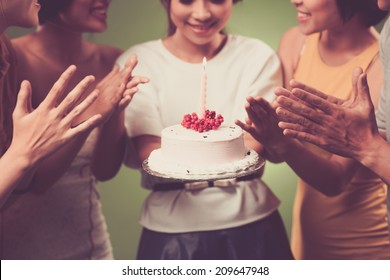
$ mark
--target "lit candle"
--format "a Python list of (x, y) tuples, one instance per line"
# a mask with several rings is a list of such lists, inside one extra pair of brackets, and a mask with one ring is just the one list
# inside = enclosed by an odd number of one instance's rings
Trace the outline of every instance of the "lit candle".
[(206, 101), (207, 89), (206, 91), (207, 85), (207, 74), (206, 70), (207, 62), (206, 57), (203, 57), (203, 70), (201, 78), (201, 101), (200, 108), (201, 106), (200, 115), (202, 117), (206, 116), (205, 115), (206, 107)]

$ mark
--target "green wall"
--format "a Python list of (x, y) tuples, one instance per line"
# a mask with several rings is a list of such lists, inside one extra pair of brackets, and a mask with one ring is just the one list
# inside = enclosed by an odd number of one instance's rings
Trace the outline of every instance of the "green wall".
[[(140, 188), (139, 183), (140, 177), (137, 171), (131, 170), (123, 167), (114, 179), (100, 185), (103, 208), (107, 221), (116, 259), (134, 259), (140, 232), (140, 227), (137, 221), (141, 205), (148, 192)], [(125, 49), (135, 44), (164, 36), (166, 19), (165, 14), (158, 0), (113, 0), (111, 6), (109, 16), (109, 28), (106, 33), (87, 36), (94, 42), (111, 45)], [(245, 0), (235, 6), (232, 18), (228, 27), (228, 32), (259, 38), (267, 43), (276, 50), (280, 37), (287, 28), (296, 24), (294, 9), (289, 0)], [(295, 190), (296, 177), (292, 171), (284, 164), (275, 165), (267, 163), (264, 179), (282, 202), (280, 209), (287, 231), (290, 232), (292, 202)], [(19, 36), (27, 31), (12, 27), (7, 33), (12, 37)]]

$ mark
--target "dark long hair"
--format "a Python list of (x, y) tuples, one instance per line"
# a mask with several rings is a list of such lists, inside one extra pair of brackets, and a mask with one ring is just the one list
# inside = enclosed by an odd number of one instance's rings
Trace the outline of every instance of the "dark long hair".
[(341, 16), (344, 22), (344, 23), (351, 19), (353, 16), (358, 15), (360, 16), (365, 26), (369, 27), (374, 26), (378, 24), (387, 16), (388, 12), (380, 9), (377, 4), (377, 0), (336, 0), (337, 5)]
[[(17, 84), (16, 55), (12, 47), (10, 42), (5, 35), (0, 35), (1, 45), (0, 70), (0, 158), (8, 148), (12, 140), (13, 128), (13, 124), (12, 113), (15, 107), (17, 96)], [(0, 171), (0, 172), (4, 172), (4, 170)]]
[[(167, 13), (168, 24), (167, 35), (169, 36), (174, 34), (176, 30), (176, 27), (172, 21), (170, 17), (170, 14), (171, 0), (160, 0), (160, 1), (165, 9)], [(244, 0), (233, 0), (233, 4), (243, 1)]]
[(54, 18), (61, 12), (67, 9), (72, 2), (74, 0), (39, 0), (40, 5), (41, 3), (41, 8), (39, 12), (39, 20), (40, 24), (44, 24), (45, 22)]

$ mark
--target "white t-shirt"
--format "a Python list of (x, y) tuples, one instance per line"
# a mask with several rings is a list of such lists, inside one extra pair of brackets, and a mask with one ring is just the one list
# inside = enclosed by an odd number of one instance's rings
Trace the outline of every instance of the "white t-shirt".
[(390, 79), (386, 78), (390, 71), (390, 55), (387, 53), (390, 52), (390, 37), (389, 39), (390, 31), (390, 21), (387, 20), (381, 32), (380, 43), (380, 53), (382, 64), (382, 68), (384, 72), (384, 76), (385, 78), (382, 86), (381, 99), (380, 99), (378, 111), (376, 115), (379, 129), (386, 131), (387, 140), (390, 141), (390, 124), (389, 119), (390, 121), (389, 104), (390, 98), (387, 97), (390, 93)]
[[(387, 141), (390, 142), (390, 75), (390, 19), (387, 19), (383, 28), (381, 32), (380, 43), (380, 52), (382, 67), (384, 74), (384, 79), (382, 87), (381, 97), (377, 114), (376, 115), (378, 126), (378, 128), (385, 131), (386, 135)], [(387, 200), (388, 217), (388, 221), (390, 221), (390, 191), (388, 191)], [(388, 223), (389, 231), (389, 237), (390, 235), (390, 223)]]
[[(214, 187), (196, 191), (176, 190), (151, 192), (144, 203), (139, 221), (144, 227), (155, 231), (171, 233), (176, 232), (187, 232), (224, 229), (244, 225), (266, 217), (276, 210), (280, 201), (260, 179), (238, 182), (236, 187), (224, 188)], [(117, 61), (122, 67), (130, 54), (137, 54), (139, 62), (133, 74), (149, 77), (150, 83), (142, 85), (126, 110), (125, 123), (129, 137), (144, 135), (160, 136), (163, 128), (180, 123), (185, 114), (199, 112), (201, 96), (201, 77), (203, 68), (201, 63), (194, 64), (183, 61), (172, 54), (164, 46), (161, 39), (137, 45), (126, 51)], [(207, 62), (207, 108), (223, 115), (225, 120), (224, 124), (233, 124), (236, 119), (245, 120), (246, 114), (244, 106), (248, 95), (263, 96), (270, 101), (274, 99), (274, 88), (283, 84), (279, 59), (271, 48), (259, 40), (240, 36), (230, 35), (223, 49), (213, 58)], [(143, 187), (150, 188), (153, 180), (143, 171)]]

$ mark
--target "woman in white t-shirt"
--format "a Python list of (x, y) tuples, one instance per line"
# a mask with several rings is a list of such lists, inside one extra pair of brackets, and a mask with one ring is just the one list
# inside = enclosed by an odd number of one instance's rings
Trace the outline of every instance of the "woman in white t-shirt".
[[(125, 120), (128, 135), (138, 154), (137, 160), (142, 161), (148, 157), (152, 150), (159, 148), (161, 131), (165, 127), (180, 123), (184, 115), (198, 110), (200, 95), (200, 76), (203, 56), (207, 58), (207, 107), (223, 115), (226, 124), (233, 124), (236, 119), (246, 119), (245, 100), (248, 95), (265, 97), (269, 100), (273, 98), (273, 88), (282, 84), (282, 80), (279, 60), (273, 50), (260, 40), (231, 35), (226, 35), (223, 31), (231, 15), (233, 6), (238, 0), (161, 0), (169, 16), (169, 30), (166, 38), (137, 45), (126, 51), (118, 60), (119, 64), (123, 65), (129, 55), (136, 53), (139, 58), (139, 63), (135, 72), (150, 77), (150, 83), (141, 89), (139, 94), (133, 98), (133, 105), (127, 108)], [(138, 250), (137, 259), (292, 259), (286, 232), (277, 209), (280, 201), (260, 179), (260, 175), (243, 178), (232, 186), (223, 188), (215, 186), (193, 191), (187, 190), (180, 184), (167, 183), (163, 184), (157, 179), (142, 172), (142, 185), (152, 190), (143, 206), (140, 220), (143, 230)], [(245, 145), (261, 153), (261, 148), (255, 140), (245, 134)]]

